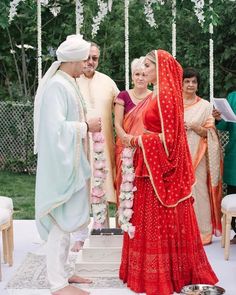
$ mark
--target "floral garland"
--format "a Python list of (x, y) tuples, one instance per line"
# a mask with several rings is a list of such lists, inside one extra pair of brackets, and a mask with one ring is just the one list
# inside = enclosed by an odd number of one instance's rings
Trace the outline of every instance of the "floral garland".
[(129, 86), (129, 0), (125, 0), (125, 12), (124, 10), (125, 18), (125, 88), (127, 91), (130, 87)]
[(83, 14), (84, 10), (84, 5), (82, 1), (83, 0), (76, 0), (76, 31), (77, 35), (79, 33), (81, 28), (83, 24), (84, 18)]
[(53, 15), (55, 17), (60, 13), (61, 9), (61, 7), (56, 3), (55, 2), (53, 6), (49, 8), (50, 11)]
[(96, 17), (93, 17), (92, 32), (92, 38), (94, 38), (96, 36), (99, 29), (100, 24), (107, 14), (109, 9), (109, 11), (110, 11), (112, 4), (110, 0), (108, 3), (104, 3), (102, 0), (98, 0), (97, 2), (99, 9), (98, 13)]
[(124, 148), (123, 152), (122, 153), (122, 181), (120, 189), (121, 192), (119, 197), (120, 203), (119, 209), (118, 212), (119, 216), (118, 220), (122, 230), (128, 233), (131, 240), (134, 236), (135, 232), (135, 228), (130, 221), (131, 218), (133, 214), (132, 206), (133, 208), (134, 191), (136, 191), (136, 187), (133, 186), (133, 182), (135, 177), (133, 163), (133, 158), (134, 150), (131, 148)]
[(104, 184), (106, 177), (107, 172), (106, 167), (106, 163), (104, 153), (104, 142), (105, 142), (103, 134), (101, 132), (97, 132), (92, 134), (93, 144), (94, 160), (93, 181), (93, 185), (92, 189), (91, 198), (92, 210), (94, 219), (93, 228), (95, 229), (99, 229), (103, 228), (106, 220), (107, 214), (107, 202), (104, 188)]
[(146, 20), (149, 25), (154, 28), (156, 28), (159, 26), (156, 23), (155, 19), (154, 18), (154, 13), (152, 8), (152, 4), (156, 3), (159, 4), (163, 5), (165, 4), (165, 0), (145, 0), (144, 9), (144, 13), (146, 17)]
[(204, 10), (203, 11), (204, 7), (204, 0), (192, 0), (190, 1), (194, 3), (194, 10), (196, 17), (197, 15), (198, 21), (201, 25), (202, 27), (205, 21)]
[(23, 2), (26, 0), (14, 0), (10, 2), (10, 8), (8, 17), (9, 19), (9, 23), (11, 23), (14, 18), (17, 14), (17, 6), (21, 3), (19, 2)]

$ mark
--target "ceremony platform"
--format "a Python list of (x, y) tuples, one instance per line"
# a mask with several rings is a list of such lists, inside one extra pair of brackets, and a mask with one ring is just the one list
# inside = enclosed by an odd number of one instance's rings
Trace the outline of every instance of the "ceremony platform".
[[(45, 274), (45, 247), (38, 235), (34, 220), (15, 220), (14, 223), (14, 262), (12, 268), (2, 263), (2, 282), (0, 282), (0, 295), (50, 295)], [(83, 265), (83, 271), (91, 274), (94, 269), (94, 265), (102, 261), (106, 264), (103, 257), (107, 256), (105, 261), (110, 260), (107, 267), (108, 273), (101, 274), (99, 278), (93, 278), (93, 286), (83, 285), (79, 285), (84, 289), (88, 290), (91, 295), (132, 295), (136, 294), (128, 289), (117, 277), (117, 268), (119, 264), (117, 258), (120, 254), (119, 238), (114, 238), (118, 240), (113, 245), (109, 244), (109, 252), (101, 246), (99, 257), (88, 267), (89, 262)], [(210, 262), (219, 279), (218, 285), (222, 287), (226, 290), (226, 295), (236, 295), (236, 245), (230, 245), (230, 254), (228, 262), (224, 258), (224, 250), (221, 246), (220, 242), (220, 238), (215, 238), (212, 244), (204, 247)], [(89, 246), (90, 250), (86, 250), (78, 254), (71, 253), (69, 261), (76, 261), (77, 268), (82, 268), (81, 259), (85, 261), (90, 261), (94, 259), (94, 255), (93, 250), (97, 253), (93, 243)], [(114, 220), (111, 220), (111, 226), (114, 224)], [(88, 246), (89, 241), (85, 242)], [(112, 256), (115, 256), (114, 262)]]

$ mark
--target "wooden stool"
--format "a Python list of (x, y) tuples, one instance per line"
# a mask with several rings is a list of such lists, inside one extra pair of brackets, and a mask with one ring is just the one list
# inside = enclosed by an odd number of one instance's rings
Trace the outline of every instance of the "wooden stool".
[(224, 256), (225, 260), (228, 260), (229, 258), (230, 237), (231, 225), (232, 217), (236, 217), (236, 194), (231, 194), (226, 196), (222, 199), (221, 206), (221, 210), (223, 214), (222, 221), (222, 233), (221, 246), (225, 248), (224, 251)]
[[(12, 252), (13, 254), (12, 238), (12, 212), (8, 209), (0, 208), (0, 231), (2, 232), (3, 252), (3, 257), (4, 263), (8, 263), (10, 267), (13, 263)], [(1, 256), (0, 259), (0, 280), (2, 279), (1, 268)]]
[[(0, 230), (2, 233), (3, 254), (3, 259), (4, 263), (8, 263), (10, 267), (11, 266), (13, 265), (13, 250), (14, 246), (13, 229), (13, 221), (12, 217), (13, 213), (13, 204), (12, 199), (8, 197), (0, 196)], [(1, 279), (1, 270), (0, 268), (0, 281)], [(1, 256), (0, 258), (0, 264), (1, 262)], [(1, 255), (1, 250), (0, 253)]]

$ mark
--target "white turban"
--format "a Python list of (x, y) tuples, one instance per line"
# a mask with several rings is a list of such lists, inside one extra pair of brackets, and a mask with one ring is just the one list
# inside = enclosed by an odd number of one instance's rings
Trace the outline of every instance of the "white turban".
[(91, 44), (84, 40), (83, 39), (82, 35), (71, 35), (67, 37), (67, 39), (62, 43), (61, 43), (56, 52), (57, 58), (57, 60), (61, 62), (65, 62), (78, 61), (85, 60), (88, 58), (90, 47)]
[(61, 43), (56, 52), (57, 57), (57, 61), (53, 62), (49, 69), (47, 71), (44, 76), (40, 82), (36, 93), (34, 105), (34, 152), (36, 155), (38, 148), (38, 134), (40, 114), (41, 105), (43, 93), (46, 88), (47, 83), (56, 72), (60, 66), (61, 62), (75, 62), (85, 60), (88, 58), (91, 44), (83, 39), (82, 35), (76, 34), (78, 35), (69, 35), (64, 42)]

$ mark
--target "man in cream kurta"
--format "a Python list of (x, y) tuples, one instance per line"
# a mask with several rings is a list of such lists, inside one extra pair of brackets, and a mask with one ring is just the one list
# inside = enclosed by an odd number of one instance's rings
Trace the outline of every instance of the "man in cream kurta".
[[(89, 118), (95, 116), (101, 117), (102, 123), (102, 132), (105, 138), (105, 146), (104, 150), (105, 154), (106, 162), (107, 175), (105, 183), (105, 191), (108, 202), (116, 203), (116, 197), (114, 185), (115, 169), (115, 147), (112, 116), (114, 100), (120, 91), (113, 80), (105, 74), (96, 71), (99, 61), (100, 51), (98, 45), (94, 43), (91, 43), (90, 53), (83, 73), (77, 81), (81, 92), (85, 101), (87, 109), (87, 117)], [(81, 230), (80, 233), (74, 235), (76, 242), (71, 251), (79, 251), (87, 235), (81, 235)], [(90, 135), (90, 162), (93, 163), (93, 159), (92, 140)], [(91, 182), (93, 184), (93, 177)]]
[(45, 75), (39, 85), (35, 100), (34, 120), (35, 134), (35, 151), (38, 155), (36, 182), (36, 197), (35, 201), (36, 211), (36, 222), (41, 238), (47, 241), (47, 272), (52, 294), (57, 295), (85, 295), (89, 293), (73, 286), (68, 283), (79, 282), (89, 283), (90, 281), (77, 276), (69, 277), (65, 270), (65, 266), (69, 251), (70, 233), (87, 228), (90, 221), (89, 213), (88, 180), (91, 174), (89, 163), (86, 154), (86, 139), (88, 131), (97, 132), (101, 130), (101, 123), (100, 118), (91, 118), (86, 121), (85, 114), (85, 104), (75, 80), (81, 73), (89, 53), (90, 43), (86, 42), (80, 35), (71, 35), (57, 49), (57, 57), (58, 61), (54, 62)]

